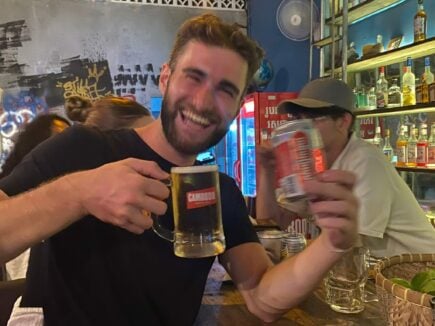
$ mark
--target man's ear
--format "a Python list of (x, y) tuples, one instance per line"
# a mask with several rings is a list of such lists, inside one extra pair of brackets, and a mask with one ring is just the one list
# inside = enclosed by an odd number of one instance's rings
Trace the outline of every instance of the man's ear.
[(343, 115), (342, 119), (339, 119), (340, 123), (340, 127), (341, 127), (347, 132), (351, 126), (352, 124), (353, 119), (352, 114), (351, 114), (347, 112)]
[(159, 83), (159, 89), (161, 93), (161, 94), (165, 94), (168, 84), (169, 79), (171, 72), (171, 70), (168, 63), (164, 63), (161, 70), (160, 74)]

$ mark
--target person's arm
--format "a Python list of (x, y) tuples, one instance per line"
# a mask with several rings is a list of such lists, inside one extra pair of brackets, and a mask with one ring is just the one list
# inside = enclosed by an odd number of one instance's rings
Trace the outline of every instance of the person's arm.
[(268, 144), (264, 144), (257, 149), (257, 153), (259, 164), (258, 168), (259, 176), (256, 200), (256, 218), (260, 220), (263, 219), (273, 219), (282, 229), (286, 229), (292, 219), (296, 217), (301, 213), (306, 214), (304, 210), (307, 207), (303, 206), (299, 207), (296, 206), (285, 209), (278, 205), (275, 196), (275, 158), (272, 147)]
[(41, 241), (62, 230), (82, 217), (89, 214), (93, 215), (103, 221), (126, 229), (135, 233), (140, 233), (151, 227), (152, 221), (148, 213), (143, 215), (143, 211), (162, 214), (166, 211), (166, 205), (163, 200), (170, 194), (168, 188), (157, 179), (166, 179), (169, 175), (159, 168), (155, 162), (145, 161), (134, 159), (127, 159), (121, 161), (105, 165), (96, 169), (69, 174), (25, 193), (8, 198), (5, 193), (1, 191), (0, 210), (0, 263), (6, 262), (37, 242)]
[(321, 235), (301, 253), (273, 266), (261, 245), (254, 243), (247, 243), (232, 248), (222, 256), (221, 262), (227, 270), (244, 298), (248, 308), (251, 312), (266, 322), (274, 321), (290, 309), (302, 301), (319, 283), (326, 273), (343, 254), (343, 252), (352, 247), (357, 238), (357, 217), (358, 203), (351, 190), (354, 180), (352, 173), (341, 171), (328, 171), (320, 176), (322, 181), (311, 181), (306, 184), (305, 189), (308, 194), (319, 199), (311, 204), (311, 209), (317, 216), (317, 223), (322, 229)]

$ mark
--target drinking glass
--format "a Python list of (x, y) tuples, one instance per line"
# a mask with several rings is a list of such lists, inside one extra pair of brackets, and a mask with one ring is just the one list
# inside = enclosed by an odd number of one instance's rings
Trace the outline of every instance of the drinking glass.
[(364, 302), (363, 297), (364, 287), (368, 277), (367, 259), (368, 255), (368, 250), (363, 247), (355, 247), (344, 255), (334, 266), (329, 272), (325, 279), (326, 301), (328, 303), (332, 310), (343, 313), (351, 314), (360, 312), (364, 310)]

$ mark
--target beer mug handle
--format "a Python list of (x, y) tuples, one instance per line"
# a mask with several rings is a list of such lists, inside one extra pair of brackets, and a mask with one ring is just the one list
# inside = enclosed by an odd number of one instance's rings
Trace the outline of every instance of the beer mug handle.
[(174, 232), (170, 230), (167, 229), (160, 224), (158, 218), (160, 217), (157, 215), (152, 214), (151, 217), (153, 220), (153, 224), (152, 228), (155, 233), (162, 238), (171, 242), (174, 242)]
[[(171, 242), (174, 242), (174, 232), (162, 226), (159, 222), (159, 215), (151, 214), (151, 217), (153, 221), (153, 225), (152, 228), (155, 233), (162, 238)], [(169, 180), (160, 180), (167, 186), (170, 188), (172, 184), (171, 179), (167, 179)]]

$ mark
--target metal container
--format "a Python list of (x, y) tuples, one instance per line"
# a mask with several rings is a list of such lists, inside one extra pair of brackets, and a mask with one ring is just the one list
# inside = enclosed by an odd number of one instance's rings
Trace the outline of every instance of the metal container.
[(302, 251), (306, 248), (307, 242), (305, 237), (302, 233), (292, 232), (290, 233), (286, 233), (286, 235), (282, 238), (281, 259), (284, 259), (292, 256)]
[(257, 232), (259, 239), (272, 261), (276, 264), (281, 260), (281, 256), (282, 240), (284, 236), (288, 234), (287, 232), (278, 230), (265, 230)]

